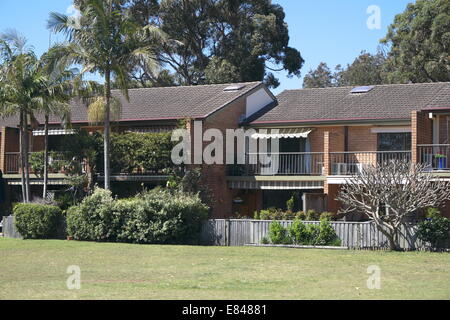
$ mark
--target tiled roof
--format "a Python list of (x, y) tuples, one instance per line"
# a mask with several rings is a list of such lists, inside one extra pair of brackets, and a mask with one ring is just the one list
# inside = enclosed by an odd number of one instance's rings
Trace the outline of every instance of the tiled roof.
[[(121, 121), (160, 120), (164, 120), (190, 118), (203, 118), (216, 111), (224, 107), (235, 100), (245, 95), (254, 89), (264, 85), (260, 82), (247, 82), (249, 83), (206, 85), (134, 89), (129, 89), (129, 102), (124, 98), (118, 90), (113, 90), (113, 95), (120, 98), (122, 105)], [(72, 122), (84, 123), (87, 122), (87, 107), (80, 102), (74, 101), (71, 106), (72, 110), (71, 118)], [(0, 119), (0, 126), (4, 126), (17, 127), (18, 121), (14, 118)], [(236, 91), (224, 91), (224, 89), (231, 86), (243, 87)], [(57, 117), (51, 117), (50, 123), (60, 123)], [(41, 124), (43, 121), (43, 116), (36, 116)]]
[(285, 123), (291, 123), (300, 122), (304, 123), (370, 120), (405, 120), (411, 118), (411, 111), (437, 108), (450, 109), (450, 82), (442, 82), (440, 83), (405, 84), (381, 85), (376, 86), (368, 92), (352, 94), (351, 90), (355, 87), (342, 87), (290, 90), (284, 91), (277, 97), (279, 105), (252, 122), (252, 124)]

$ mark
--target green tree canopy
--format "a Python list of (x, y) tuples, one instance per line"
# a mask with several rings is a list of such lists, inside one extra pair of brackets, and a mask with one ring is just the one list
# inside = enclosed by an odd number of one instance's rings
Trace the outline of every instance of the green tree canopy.
[[(159, 48), (159, 61), (164, 69), (172, 71), (175, 80), (171, 82), (164, 73), (162, 79), (156, 74), (148, 71), (146, 65), (138, 62), (133, 72), (133, 78), (141, 85), (146, 86), (157, 83), (191, 85), (209, 83), (222, 83), (234, 81), (263, 81), (275, 88), (279, 83), (273, 72), (287, 71), (290, 76), (299, 76), (304, 62), (299, 51), (289, 46), (289, 35), (283, 8), (268, 0), (122, 0), (117, 2), (117, 7), (127, 12), (142, 26), (158, 26), (172, 41), (163, 43)], [(75, 4), (82, 8), (89, 0), (76, 0)]]
[(303, 85), (304, 88), (319, 88), (332, 87), (337, 85), (336, 79), (337, 73), (333, 73), (325, 62), (321, 62), (315, 70), (310, 70), (306, 76), (305, 74)]
[(425, 82), (450, 81), (450, 1), (446, 0), (418, 0), (414, 3), (409, 4), (404, 12), (396, 16), (393, 23), (390, 25), (387, 36), (380, 41), (390, 46), (390, 52), (388, 56), (388, 62), (393, 69), (393, 72), (389, 74), (389, 82)]

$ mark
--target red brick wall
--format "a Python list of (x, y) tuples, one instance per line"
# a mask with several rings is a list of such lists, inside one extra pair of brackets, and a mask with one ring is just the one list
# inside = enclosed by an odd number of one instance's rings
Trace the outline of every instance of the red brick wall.
[(449, 144), (450, 142), (449, 138), (450, 138), (449, 124), (450, 118), (449, 116), (441, 115), (439, 118), (439, 143), (442, 144)]
[(349, 127), (348, 134), (348, 151), (352, 152), (353, 151), (377, 151), (377, 134), (371, 131), (374, 126), (353, 126)]
[(412, 144), (412, 162), (417, 163), (419, 159), (418, 158), (417, 145), (424, 144), (429, 144), (433, 143), (432, 125), (432, 121), (428, 117), (428, 113), (421, 112), (417, 111), (413, 111), (411, 115)]
[[(233, 209), (233, 200), (237, 195), (237, 190), (233, 190), (228, 187), (227, 180), (227, 168), (226, 164), (218, 165), (217, 164), (209, 165), (204, 164), (202, 167), (205, 185), (210, 189), (213, 195), (212, 212), (212, 218), (229, 218), (234, 214)], [(226, 130), (239, 128), (239, 122), (241, 118), (246, 112), (246, 97), (242, 97), (224, 109), (210, 116), (210, 117), (203, 121), (203, 130), (205, 131), (209, 129), (217, 129), (222, 132), (224, 140), (224, 161), (226, 161)], [(204, 148), (211, 143), (206, 141), (203, 145)]]

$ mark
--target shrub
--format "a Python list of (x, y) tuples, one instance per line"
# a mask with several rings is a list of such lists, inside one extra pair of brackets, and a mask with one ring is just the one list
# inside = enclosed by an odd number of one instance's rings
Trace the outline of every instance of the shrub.
[(435, 209), (429, 209), (427, 213), (427, 219), (419, 224), (418, 227), (417, 235), (420, 240), (430, 243), (434, 248), (441, 247), (442, 243), (450, 238), (450, 219), (441, 216), (439, 211)]
[(270, 244), (270, 240), (266, 237), (263, 237), (261, 240), (261, 244)]
[(324, 212), (320, 214), (320, 217), (319, 217), (321, 221), (324, 220), (326, 220), (331, 221), (335, 219), (335, 215), (331, 212)]
[(296, 218), (300, 220), (305, 221), (306, 219), (306, 213), (304, 211), (300, 211), (296, 213)]
[(269, 231), (269, 235), (270, 239), (273, 244), (288, 244), (292, 243), (292, 242), (289, 237), (286, 228), (283, 227), (280, 222), (274, 221), (274, 222), (270, 224)]
[(282, 220), (283, 218), (283, 212), (275, 208), (268, 208), (270, 209), (260, 211), (260, 219), (263, 220)]
[(161, 189), (144, 193), (134, 199), (116, 202), (115, 214), (121, 219), (121, 231), (118, 238), (119, 241), (137, 243), (170, 244), (194, 244), (198, 242), (199, 236), (201, 230), (202, 222), (207, 219), (208, 213), (208, 207), (202, 203), (199, 197), (178, 192), (173, 194)]
[(98, 188), (96, 188), (91, 196), (86, 197), (81, 203), (80, 205), (69, 208), (67, 212), (67, 233), (76, 240), (93, 241), (114, 241), (117, 231), (114, 220), (113, 207), (114, 200), (110, 191)]
[(317, 245), (317, 239), (320, 233), (319, 226), (314, 224), (307, 224), (306, 227), (304, 239), (305, 239), (305, 245)]
[(74, 198), (72, 194), (71, 193), (63, 192), (65, 193), (58, 194), (55, 198), (54, 200), (56, 204), (60, 209), (64, 211), (74, 205)]
[(68, 232), (76, 240), (99, 241), (112, 241), (132, 243), (151, 244), (192, 244), (198, 241), (202, 223), (207, 218), (209, 208), (202, 203), (199, 197), (178, 192), (174, 193), (161, 189), (145, 192), (134, 198), (119, 200), (114, 200), (110, 192), (97, 188), (92, 195), (88, 197), (78, 206), (69, 209), (67, 218)]
[(296, 216), (296, 214), (295, 213), (291, 211), (286, 211), (288, 212), (282, 212), (281, 216), (283, 220), (294, 220)]
[(286, 203), (287, 209), (289, 212), (293, 212), (295, 204), (295, 199), (293, 195)]
[(318, 221), (319, 219), (319, 215), (316, 211), (311, 209), (306, 212), (306, 220), (309, 221)]
[(316, 245), (329, 246), (329, 245), (336, 246), (340, 246), (341, 242), (337, 235), (335, 231), (328, 220), (323, 219), (318, 227), (318, 233), (316, 238), (315, 239), (314, 244)]
[(289, 234), (293, 242), (294, 243), (300, 245), (307, 244), (309, 238), (307, 232), (307, 228), (305, 224), (300, 220), (296, 219), (290, 227), (289, 230)]
[(14, 206), (15, 225), (18, 232), (22, 235), (24, 239), (49, 239), (57, 237), (58, 227), (62, 220), (62, 212), (58, 207), (54, 206), (38, 204), (18, 204)]

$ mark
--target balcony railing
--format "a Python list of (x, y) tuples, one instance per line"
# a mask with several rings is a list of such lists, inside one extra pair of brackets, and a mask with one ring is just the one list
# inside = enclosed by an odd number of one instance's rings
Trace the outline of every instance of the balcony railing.
[(380, 166), (392, 160), (398, 160), (410, 162), (411, 160), (411, 151), (397, 151), (393, 152), (389, 151), (371, 151), (369, 152), (348, 152), (330, 153), (331, 173), (333, 175), (353, 175), (359, 173), (366, 166)]
[(423, 164), (430, 170), (450, 170), (450, 165), (449, 161), (450, 155), (450, 145), (446, 144), (435, 144), (431, 145), (418, 145), (418, 161)]
[[(67, 166), (67, 162), (65, 159), (63, 152), (49, 152), (49, 173), (62, 173), (66, 172)], [(5, 174), (18, 174), (21, 172), (20, 167), (20, 152), (7, 152), (4, 156), (4, 166)], [(29, 156), (30, 158), (33, 154), (37, 154), (37, 152), (30, 152)], [(82, 170), (85, 170), (85, 165), (86, 164), (82, 163)], [(30, 173), (38, 173), (33, 171), (32, 167), (30, 168)]]
[(229, 166), (229, 174), (232, 176), (256, 176), (265, 175), (269, 176), (284, 175), (322, 175), (323, 171), (324, 157), (324, 153), (274, 153), (270, 154), (260, 153), (251, 153), (246, 155), (245, 164)]

